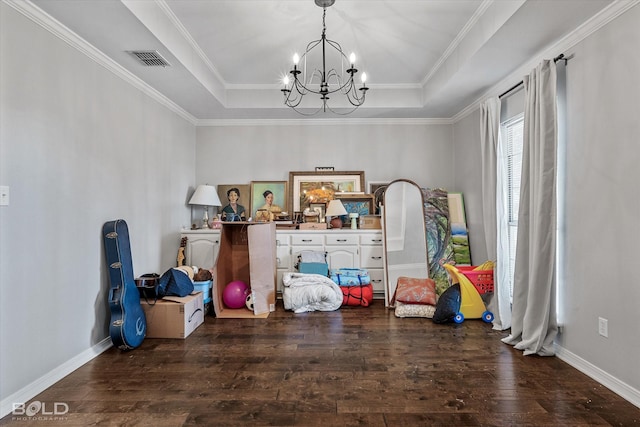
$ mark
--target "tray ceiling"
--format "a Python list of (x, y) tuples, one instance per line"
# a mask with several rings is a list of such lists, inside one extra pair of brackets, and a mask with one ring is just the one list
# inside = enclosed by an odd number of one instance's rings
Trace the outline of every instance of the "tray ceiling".
[[(303, 117), (283, 106), (280, 79), (290, 69), (293, 52), (302, 53), (308, 42), (320, 38), (323, 11), (311, 0), (55, 0), (33, 0), (32, 3), (181, 108), (196, 121), (223, 119), (295, 119)], [(356, 52), (358, 68), (367, 72), (369, 90), (365, 105), (346, 118), (452, 118), (533, 57), (556, 43), (610, 4), (612, 0), (518, 0), (502, 1), (480, 0), (339, 0), (326, 11), (327, 37), (339, 42), (347, 53)], [(157, 51), (171, 66), (147, 67), (128, 52), (136, 50)], [(321, 114), (318, 118), (337, 117), (329, 113)]]

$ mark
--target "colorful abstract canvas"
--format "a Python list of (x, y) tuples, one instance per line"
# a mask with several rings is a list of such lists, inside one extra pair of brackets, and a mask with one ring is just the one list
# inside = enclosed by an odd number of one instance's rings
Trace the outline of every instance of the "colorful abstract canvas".
[(441, 264), (454, 262), (454, 255), (451, 234), (451, 229), (449, 217), (449, 208), (447, 190), (441, 189), (426, 189), (422, 189), (425, 206), (425, 217), (427, 236), (427, 244), (429, 267), (429, 277), (436, 282), (436, 291), (439, 296), (449, 287), (449, 275)]
[(454, 254), (454, 258), (456, 265), (471, 265), (471, 258), (469, 240), (465, 211), (464, 202), (462, 193), (448, 193), (449, 212), (451, 228), (451, 234), (452, 246)]

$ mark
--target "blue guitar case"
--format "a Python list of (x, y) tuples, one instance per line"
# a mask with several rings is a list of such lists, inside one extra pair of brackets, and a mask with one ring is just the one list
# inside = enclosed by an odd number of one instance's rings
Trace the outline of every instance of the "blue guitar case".
[(134, 278), (128, 228), (126, 222), (121, 219), (104, 223), (103, 233), (106, 261), (108, 269), (110, 284), (109, 301), (111, 316), (109, 332), (113, 345), (122, 350), (130, 350), (140, 346), (146, 334), (146, 318), (140, 303), (140, 296)]

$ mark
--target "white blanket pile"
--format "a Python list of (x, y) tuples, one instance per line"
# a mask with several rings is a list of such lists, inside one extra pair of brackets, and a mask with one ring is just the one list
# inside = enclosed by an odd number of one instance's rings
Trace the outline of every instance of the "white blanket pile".
[(284, 288), (283, 295), (284, 307), (288, 310), (292, 310), (296, 313), (300, 313), (312, 311), (333, 311), (338, 309), (342, 305), (343, 295), (339, 286), (329, 278), (318, 274), (286, 273), (283, 279)]

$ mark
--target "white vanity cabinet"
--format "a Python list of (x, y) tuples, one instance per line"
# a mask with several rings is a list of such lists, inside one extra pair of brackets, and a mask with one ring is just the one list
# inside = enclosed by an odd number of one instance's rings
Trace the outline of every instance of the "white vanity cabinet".
[(382, 232), (368, 232), (360, 235), (360, 268), (368, 269), (375, 297), (384, 297), (385, 288), (384, 277), (385, 279), (383, 257)]
[[(291, 263), (289, 271), (295, 271), (295, 265), (298, 260), (298, 255), (305, 250), (322, 251), (326, 252), (329, 268), (362, 268), (367, 269), (370, 275), (375, 298), (384, 298), (385, 278), (383, 261), (382, 230), (352, 230), (348, 229), (336, 230), (322, 230), (286, 231), (290, 237), (291, 249)], [(279, 290), (283, 284), (279, 279)], [(277, 232), (278, 237), (283, 233)]]
[[(370, 275), (375, 297), (383, 298), (385, 289), (384, 278), (382, 235), (382, 230), (353, 230), (349, 229), (335, 230), (276, 230), (276, 260), (277, 290), (280, 295), (283, 287), (283, 277), (286, 272), (297, 272), (295, 266), (298, 261), (298, 257), (302, 251), (318, 251), (326, 253), (329, 268), (362, 268), (367, 269)], [(187, 265), (195, 265), (199, 267), (212, 268), (217, 260), (220, 238), (220, 230), (183, 230), (182, 237), (187, 237), (185, 256)]]
[(359, 255), (359, 239), (357, 234), (345, 234), (339, 231), (330, 230), (325, 236), (324, 249), (327, 254), (327, 261), (330, 269), (345, 268), (357, 268), (360, 266)]
[(291, 239), (291, 235), (287, 233), (281, 233), (276, 230), (276, 263), (277, 271), (276, 269), (277, 281), (277, 290), (278, 294), (281, 294), (283, 290), (283, 277), (285, 273), (291, 271), (291, 266), (296, 263), (292, 259)]
[(183, 230), (181, 233), (181, 238), (187, 237), (185, 249), (185, 265), (196, 266), (200, 268), (211, 269), (213, 268), (217, 259), (220, 245), (220, 230), (206, 229), (199, 229), (197, 230)]
[(324, 251), (324, 239), (321, 233), (315, 234), (306, 230), (302, 233), (292, 231), (290, 236), (291, 240), (291, 263), (289, 266), (289, 271), (296, 271), (295, 266), (299, 261), (299, 257), (302, 251), (317, 251), (321, 252)]

